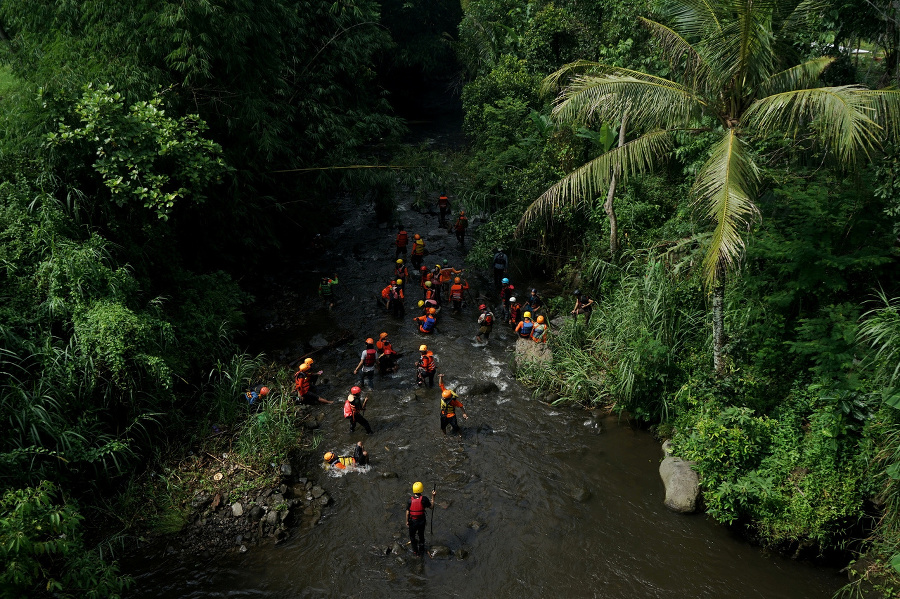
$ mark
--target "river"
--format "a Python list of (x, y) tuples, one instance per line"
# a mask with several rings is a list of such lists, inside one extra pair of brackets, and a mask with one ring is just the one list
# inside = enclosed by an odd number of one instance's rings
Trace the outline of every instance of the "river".
[[(189, 597), (489, 597), (720, 598), (828, 598), (845, 580), (837, 573), (766, 553), (701, 515), (676, 515), (663, 506), (664, 489), (657, 473), (662, 451), (651, 434), (610, 417), (596, 421), (583, 409), (551, 407), (534, 398), (510, 373), (512, 335), (498, 326), (488, 347), (474, 347), (476, 309), (470, 305), (457, 317), (445, 308), (439, 316), (439, 332), (429, 339), (415, 331), (410, 312), (419, 296), (417, 285), (409, 285), (408, 317), (396, 322), (375, 305), (374, 295), (388, 282), (393, 266), (393, 230), (376, 225), (371, 207), (344, 201), (345, 221), (328, 235), (333, 245), (280, 278), (279, 284), (301, 296), (314, 293), (315, 273), (339, 273), (339, 304), (332, 312), (310, 305), (293, 318), (296, 325), (261, 337), (268, 349), (296, 351), (315, 333), (334, 338), (342, 328), (353, 332), (357, 341), (317, 355), (316, 365), (326, 371), (321, 395), (339, 402), (324, 407), (323, 440), (318, 450), (349, 451), (358, 439), (365, 442), (373, 460), (369, 471), (321, 477), (319, 482), (334, 499), (315, 528), (295, 531), (285, 544), (253, 547), (245, 554), (231, 552), (209, 558), (182, 556), (150, 559), (131, 573), (137, 583), (129, 596), (162, 598)], [(354, 380), (352, 374), (365, 338), (383, 331), (389, 332), (403, 357), (399, 373), (376, 381), (367, 415), (375, 434), (349, 433), (340, 404)], [(420, 559), (383, 553), (396, 539), (405, 544), (404, 509), (412, 482), (419, 480), (438, 491), (433, 530), (426, 543), (466, 551), (466, 558)], [(437, 388), (423, 399), (416, 398), (413, 361), (420, 342), (434, 349), (448, 386), (460, 392), (470, 419), (464, 422), (461, 439), (440, 434)], [(411, 211), (407, 204), (398, 214), (408, 231), (427, 234), (430, 264), (438, 257), (461, 267), (463, 258), (453, 237), (438, 229), (436, 217)], [(490, 379), (500, 391), (469, 397), (466, 390)], [(486, 279), (466, 273), (476, 292), (488, 290)]]

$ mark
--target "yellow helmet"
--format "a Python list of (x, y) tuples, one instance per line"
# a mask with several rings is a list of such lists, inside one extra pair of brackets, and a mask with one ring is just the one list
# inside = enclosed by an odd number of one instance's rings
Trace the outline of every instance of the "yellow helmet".
[(420, 308), (424, 306), (424, 300), (419, 300), (418, 305)]
[(531, 318), (531, 312), (527, 311), (523, 313), (523, 318)]
[(414, 494), (419, 494), (423, 492), (424, 487), (422, 483), (420, 482), (415, 482), (412, 487), (412, 490)]
[(304, 363), (311, 365), (314, 362), (312, 358), (306, 358), (304, 361)]
[(442, 392), (442, 397), (446, 399), (450, 398), (453, 394), (451, 390), (447, 389)]
[(397, 285), (401, 285), (403, 284), (403, 280), (401, 279), (397, 279), (396, 282)]
[(326, 462), (330, 462), (335, 458), (334, 453), (329, 451), (324, 454), (324, 459)]
[(308, 369), (309, 371), (310, 366), (308, 363), (304, 363), (300, 365), (299, 370), (302, 372), (306, 372)]
[(401, 258), (402, 259), (397, 259), (396, 262), (398, 264), (403, 264), (403, 259)]
[(426, 281), (425, 283), (425, 287), (429, 287), (428, 288), (432, 287), (432, 282), (430, 281)]
[(424, 352), (428, 350), (427, 345), (423, 344), (421, 344), (419, 350), (420, 352)]

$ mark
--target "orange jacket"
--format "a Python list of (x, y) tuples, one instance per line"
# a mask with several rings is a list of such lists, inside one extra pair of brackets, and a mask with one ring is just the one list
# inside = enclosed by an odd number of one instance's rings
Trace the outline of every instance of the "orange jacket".
[(464, 285), (460, 284), (455, 284), (450, 287), (450, 300), (462, 300), (464, 291), (470, 289), (467, 280)]

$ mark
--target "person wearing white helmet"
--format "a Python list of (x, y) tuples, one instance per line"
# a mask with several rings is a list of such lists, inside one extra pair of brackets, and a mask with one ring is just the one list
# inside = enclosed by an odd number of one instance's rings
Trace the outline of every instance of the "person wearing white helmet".
[(510, 297), (509, 301), (508, 312), (509, 313), (508, 320), (508, 324), (513, 326), (517, 325), (521, 312), (521, 307), (516, 297)]

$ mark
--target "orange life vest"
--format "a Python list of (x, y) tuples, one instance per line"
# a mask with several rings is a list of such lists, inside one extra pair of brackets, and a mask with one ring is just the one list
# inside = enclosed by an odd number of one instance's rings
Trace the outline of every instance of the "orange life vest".
[(393, 286), (389, 285), (383, 289), (381, 293), (383, 299), (387, 299), (390, 297), (391, 287)]
[(295, 376), (295, 388), (300, 396), (306, 395), (309, 392), (311, 383), (306, 374), (298, 372)]
[(445, 195), (441, 195), (438, 201), (438, 205), (443, 208), (448, 206), (449, 204), (449, 200), (447, 196)]
[(464, 287), (460, 284), (455, 284), (450, 287), (450, 300), (462, 300)]
[(401, 230), (398, 234), (396, 240), (396, 245), (399, 247), (406, 247), (408, 240), (408, 236), (406, 230)]
[(344, 418), (348, 418), (354, 416), (357, 411), (356, 407), (353, 402), (354, 397), (351, 394), (346, 400), (344, 406)]
[(419, 362), (419, 366), (428, 372), (435, 370), (436, 364), (434, 358), (426, 355), (422, 356)]

